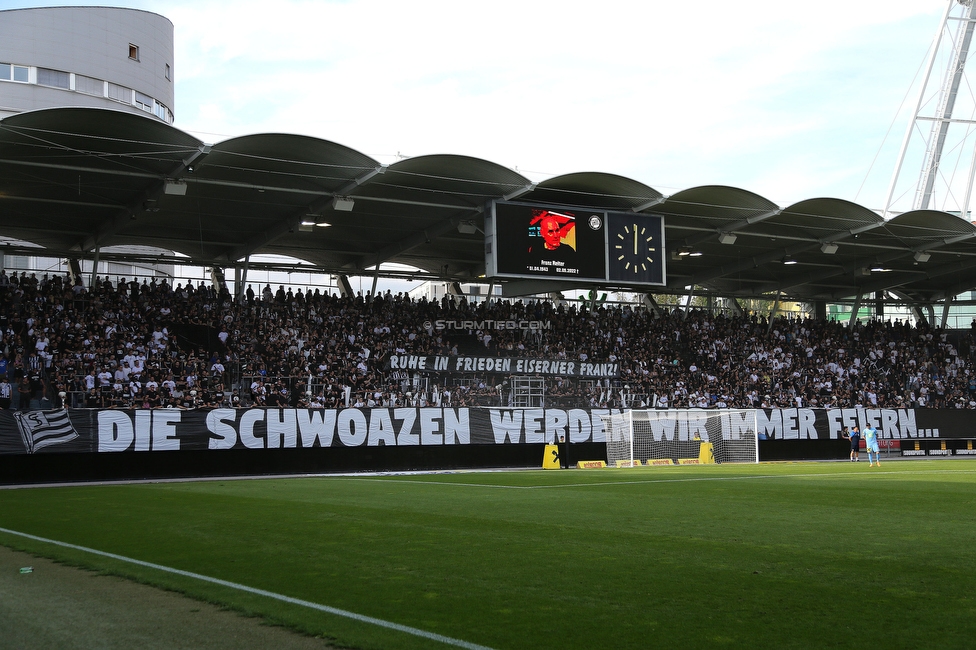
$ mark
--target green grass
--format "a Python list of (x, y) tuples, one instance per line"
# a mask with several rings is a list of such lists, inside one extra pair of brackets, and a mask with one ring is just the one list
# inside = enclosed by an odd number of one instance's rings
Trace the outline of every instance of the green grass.
[[(236, 582), (495, 648), (806, 647), (861, 648), (971, 647), (976, 634), (975, 565), (971, 558), (976, 540), (976, 462), (943, 460), (886, 463), (881, 469), (847, 462), (587, 471), (468, 473), (382, 477), (343, 477), (0, 490), (0, 526)], [(441, 648), (430, 641), (207, 583), (0, 533), (0, 544), (181, 591), (357, 648)]]

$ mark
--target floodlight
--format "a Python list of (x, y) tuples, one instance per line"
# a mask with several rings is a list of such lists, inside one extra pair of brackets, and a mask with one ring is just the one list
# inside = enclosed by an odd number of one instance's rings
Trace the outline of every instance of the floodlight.
[(730, 233), (720, 233), (718, 239), (721, 244), (730, 245), (734, 244), (737, 238), (736, 234)]
[(354, 200), (348, 197), (334, 196), (332, 203), (333, 208), (338, 211), (352, 211), (354, 206)]
[(914, 253), (914, 261), (924, 263), (930, 260), (931, 255), (928, 252), (919, 251)]
[(837, 244), (828, 242), (821, 245), (821, 249), (822, 253), (827, 254), (831, 254), (831, 255), (836, 253), (839, 247)]
[(164, 186), (164, 193), (167, 195), (183, 196), (186, 194), (187, 186), (185, 181), (177, 180), (166, 180)]

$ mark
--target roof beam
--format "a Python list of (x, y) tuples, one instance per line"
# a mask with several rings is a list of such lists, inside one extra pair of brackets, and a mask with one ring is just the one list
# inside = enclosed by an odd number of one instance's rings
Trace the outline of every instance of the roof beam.
[(727, 267), (720, 267), (707, 272), (692, 276), (689, 280), (681, 280), (673, 284), (669, 282), (668, 287), (685, 286), (689, 284), (702, 284), (726, 275), (733, 275), (777, 260), (787, 255), (796, 255), (814, 248), (823, 243), (833, 243), (854, 237), (862, 233), (885, 225), (886, 221), (874, 223), (838, 232), (826, 238), (815, 240), (811, 243), (793, 246), (775, 250)]
[(374, 168), (355, 178), (351, 181), (334, 192), (333, 195), (343, 196), (347, 195), (359, 186), (368, 182), (376, 176), (385, 173), (387, 166), (382, 164)]
[(501, 197), (501, 201), (510, 201), (515, 199), (536, 189), (537, 183), (530, 183), (515, 190), (508, 194)]
[(347, 264), (344, 268), (353, 271), (361, 271), (374, 266), (378, 266), (393, 257), (417, 247), (431, 242), (442, 235), (457, 229), (458, 224), (462, 221), (470, 218), (482, 212), (482, 207), (477, 207), (461, 212), (430, 228), (415, 232), (409, 236), (382, 249), (374, 254), (365, 256), (357, 263)]
[[(971, 261), (967, 260), (954, 262), (925, 273), (925, 279), (934, 279), (956, 274), (976, 270), (976, 261)], [(948, 286), (941, 292), (933, 294), (936, 297), (954, 297), (960, 293), (973, 287), (973, 281), (969, 278)]]
[[(934, 280), (942, 277), (976, 269), (976, 260), (964, 262), (955, 262), (930, 269), (914, 271), (910, 270), (898, 272), (897, 276), (889, 277), (879, 276), (878, 280), (861, 285), (863, 291), (895, 290), (900, 287), (906, 287), (919, 280)], [(972, 282), (963, 282), (964, 286), (950, 295), (954, 295), (971, 287)], [(837, 292), (823, 296), (828, 299), (842, 297)]]
[(115, 203), (102, 203), (45, 198), (38, 197), (10, 196), (0, 195), (0, 199), (10, 202), (18, 202), (57, 205), (78, 206), (76, 207), (107, 209), (120, 209), (119, 205)]
[(269, 228), (252, 236), (242, 244), (230, 249), (216, 258), (213, 263), (233, 262), (253, 254), (259, 249), (272, 243), (284, 234), (295, 230), (304, 218), (311, 214), (320, 216), (328, 210), (334, 197), (331, 193), (319, 198), (300, 210), (295, 211), (283, 219), (275, 223)]
[[(803, 275), (802, 278), (798, 277), (798, 281), (792, 284), (775, 283), (771, 282), (759, 287), (759, 291), (770, 291), (778, 289), (785, 291), (792, 288), (814, 283), (838, 276), (850, 274), (861, 268), (875, 264), (884, 264), (905, 257), (905, 251), (903, 250), (897, 253), (878, 256), (865, 262), (865, 260), (849, 262), (842, 265), (832, 265), (828, 270), (816, 275), (808, 273)], [(874, 289), (866, 289), (870, 291), (885, 289), (895, 285), (885, 284)], [(863, 287), (869, 287), (876, 283), (859, 285)], [(910, 273), (910, 270), (903, 272)]]
[[(313, 197), (327, 196), (330, 200), (337, 195), (342, 196), (341, 189), (325, 195), (320, 191), (301, 188), (294, 188), (277, 185), (263, 185), (222, 180), (195, 178), (190, 175), (184, 178), (188, 183), (232, 188), (306, 195)], [(424, 207), (451, 209), (468, 209), (470, 205), (458, 203), (450, 203), (412, 200), (362, 195), (352, 195), (356, 201), (376, 202)]]
[(725, 266), (712, 269), (707, 272), (694, 275), (687, 280), (683, 279), (673, 283), (669, 281), (667, 286), (672, 287), (702, 284), (729, 275), (734, 275), (778, 260), (788, 255), (795, 255), (815, 247), (817, 244), (804, 244), (774, 250), (755, 257), (751, 257), (744, 261), (731, 266)]
[(377, 175), (382, 174), (386, 171), (386, 165), (381, 165), (368, 171), (347, 183), (331, 193), (322, 195), (303, 208), (293, 212), (267, 229), (250, 237), (245, 243), (230, 250), (218, 257), (214, 262), (232, 262), (251, 255), (257, 250), (270, 244), (283, 235), (296, 229), (304, 219), (310, 216), (321, 216), (332, 208), (333, 198), (346, 196), (359, 186), (364, 184)]
[(769, 219), (782, 214), (782, 209), (775, 209), (758, 214), (738, 221), (723, 227), (714, 229), (713, 232), (705, 233), (685, 240), (685, 245), (690, 246), (695, 246), (718, 236), (724, 233), (731, 233), (739, 231), (749, 226)]
[[(937, 250), (941, 247), (968, 240), (976, 237), (976, 232), (945, 238), (936, 243), (925, 245), (911, 249), (895, 249), (891, 247), (884, 247), (890, 250), (897, 250), (897, 253), (879, 256), (871, 262), (884, 263), (903, 258), (909, 254), (913, 255), (918, 252)], [(828, 279), (835, 276), (850, 273), (864, 265), (862, 264), (849, 264), (815, 276), (806, 276), (802, 282), (782, 286), (769, 283), (759, 288), (763, 291), (770, 291), (780, 288), (784, 290)], [(875, 291), (900, 286), (899, 284), (893, 284), (890, 280), (874, 282), (862, 285), (869, 291)], [(904, 275), (915, 276), (922, 274), (929, 276), (928, 272), (920, 270), (908, 269), (907, 270), (896, 272), (900, 275), (889, 276), (893, 279)], [(904, 280), (906, 284), (918, 278)], [(960, 253), (969, 257), (970, 253)], [(935, 274), (936, 277), (943, 274)]]
[(633, 212), (638, 213), (664, 202), (668, 198), (662, 195), (662, 196), (656, 198), (634, 207), (632, 209)]
[(159, 178), (131, 201), (111, 218), (104, 221), (94, 229), (94, 233), (74, 246), (73, 250), (87, 251), (96, 248), (108, 237), (116, 233), (127, 223), (143, 211), (146, 203), (156, 201), (162, 196), (168, 181), (180, 179), (190, 166), (208, 154), (212, 148), (208, 145), (200, 146), (189, 158), (183, 160), (164, 176)]
[(56, 163), (45, 163), (12, 159), (0, 159), (0, 165), (20, 166), (88, 173), (151, 179), (157, 178), (156, 174), (127, 170), (102, 168), (79, 165), (71, 165)]

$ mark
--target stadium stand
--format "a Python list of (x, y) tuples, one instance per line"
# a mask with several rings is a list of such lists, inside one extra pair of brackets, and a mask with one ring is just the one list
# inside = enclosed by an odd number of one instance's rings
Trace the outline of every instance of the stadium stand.
[[(100, 278), (89, 289), (60, 276), (12, 275), (0, 271), (0, 374), (11, 380), (11, 409), (74, 408), (245, 407), (256, 405), (336, 408), (346, 406), (493, 406), (513, 404), (510, 377), (497, 374), (425, 374), (387, 369), (386, 359), (393, 354), (510, 356), (618, 362), (621, 376), (613, 379), (543, 378), (547, 406), (703, 408), (799, 407), (976, 408), (975, 332), (948, 331), (896, 321), (849, 325), (834, 321), (718, 315), (696, 310), (654, 312), (628, 306), (584, 306), (546, 301), (413, 300), (403, 294), (348, 297), (264, 287), (236, 303), (227, 291), (212, 286)], [(437, 319), (531, 319), (551, 322), (550, 330), (440, 332), (428, 326)]]

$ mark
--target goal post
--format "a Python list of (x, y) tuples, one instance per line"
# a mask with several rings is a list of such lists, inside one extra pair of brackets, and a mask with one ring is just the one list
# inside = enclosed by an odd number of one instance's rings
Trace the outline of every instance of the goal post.
[(707, 463), (758, 463), (758, 441), (756, 409), (688, 410), (666, 409), (640, 409), (602, 415), (606, 439), (608, 465), (613, 467), (664, 464)]

